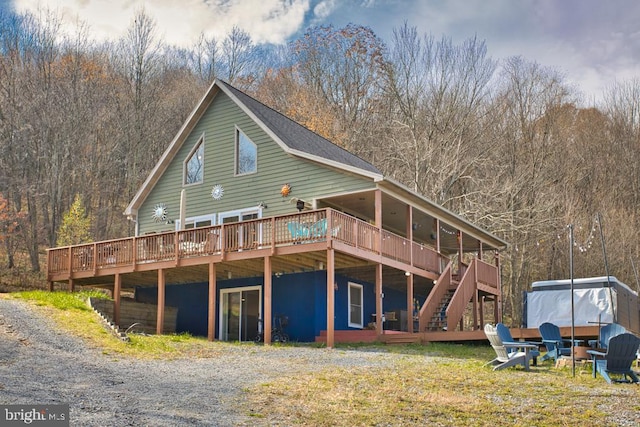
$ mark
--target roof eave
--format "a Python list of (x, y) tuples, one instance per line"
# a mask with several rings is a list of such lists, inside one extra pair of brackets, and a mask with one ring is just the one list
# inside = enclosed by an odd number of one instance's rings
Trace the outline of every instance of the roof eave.
[(219, 91), (220, 87), (215, 80), (205, 94), (193, 110), (161, 157), (122, 214), (129, 216), (137, 215), (137, 211), (174, 158), (176, 153), (190, 132), (204, 113), (207, 107)]

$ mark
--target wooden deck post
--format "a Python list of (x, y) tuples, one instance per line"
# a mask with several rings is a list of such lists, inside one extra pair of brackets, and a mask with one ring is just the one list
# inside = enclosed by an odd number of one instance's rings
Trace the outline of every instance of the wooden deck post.
[(272, 321), (271, 323), (272, 315), (272, 272), (271, 257), (267, 255), (264, 259), (264, 304), (263, 327), (263, 336), (265, 344), (271, 344), (272, 336)]
[(216, 301), (217, 294), (216, 271), (216, 264), (213, 262), (209, 262), (209, 277), (208, 300), (208, 321), (207, 328), (208, 332), (207, 336), (209, 341), (214, 341), (215, 333), (215, 323)]
[(158, 269), (158, 285), (157, 308), (157, 316), (156, 335), (163, 335), (164, 312), (165, 308), (165, 269)]
[(333, 247), (332, 248), (327, 249), (327, 276), (326, 280), (327, 302), (327, 348), (334, 348), (334, 337), (335, 323), (334, 321), (335, 313), (335, 255)]
[(413, 274), (409, 274), (407, 278), (407, 330), (409, 333), (413, 333), (413, 301), (414, 297), (413, 290), (413, 286), (414, 278)]
[(502, 304), (501, 287), (500, 264), (500, 257), (498, 251), (495, 251), (495, 260), (498, 288), (498, 295), (494, 299), (494, 311), (495, 323), (502, 322)]
[(458, 252), (458, 272), (459, 276), (460, 276), (458, 280), (461, 280), (463, 275), (464, 275), (463, 268), (464, 268), (463, 259), (464, 254), (463, 250), (463, 234), (461, 230), (458, 230), (457, 234)]
[[(407, 274), (407, 331), (413, 334), (413, 274)], [(407, 205), (406, 220), (406, 231), (407, 239), (411, 242), (410, 257), (410, 263), (412, 267), (414, 265), (413, 258), (413, 210), (411, 205)]]
[(376, 333), (381, 336), (383, 332), (382, 311), (382, 297), (383, 299), (382, 290), (382, 264), (378, 263), (375, 267), (375, 288), (376, 296), (375, 294), (376, 308)]
[(114, 318), (113, 320), (116, 325), (120, 326), (120, 315), (121, 295), (121, 291), (122, 279), (120, 274), (116, 272), (114, 282), (113, 296), (114, 304)]
[(69, 292), (73, 293), (75, 290), (74, 279), (70, 278), (68, 283), (69, 285)]
[[(383, 312), (382, 278), (382, 265), (379, 261), (376, 265), (375, 275), (376, 309), (376, 333), (381, 336), (383, 332), (383, 324), (382, 320)], [(382, 248), (382, 193), (379, 189), (374, 192), (375, 198), (374, 202), (375, 216), (375, 226), (379, 229), (378, 250), (381, 254)]]
[(479, 294), (478, 287), (478, 263), (476, 260), (473, 264), (474, 272), (473, 271), (474, 283), (474, 291), (472, 303), (473, 311), (473, 330), (479, 329), (478, 312), (478, 298)]

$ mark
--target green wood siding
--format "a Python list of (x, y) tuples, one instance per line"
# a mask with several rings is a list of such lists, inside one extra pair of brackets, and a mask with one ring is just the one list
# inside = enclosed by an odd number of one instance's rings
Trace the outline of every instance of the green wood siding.
[[(353, 174), (288, 154), (225, 94), (220, 92), (189, 135), (165, 172), (138, 211), (139, 231), (141, 235), (145, 233), (173, 230), (176, 225), (155, 223), (152, 218), (153, 207), (160, 202), (166, 204), (169, 218), (175, 220), (179, 217), (181, 189), (186, 188), (186, 218), (253, 207), (263, 202), (269, 207), (262, 212), (264, 217), (297, 212), (295, 204), (289, 201), (294, 197), (310, 202), (316, 197), (374, 188), (375, 184), (371, 179)], [(235, 148), (236, 128), (245, 133), (258, 148), (257, 173), (239, 176), (235, 176)], [(182, 186), (184, 161), (204, 133), (204, 180), (202, 184)], [(221, 200), (214, 200), (211, 196), (211, 188), (218, 183), (225, 191)], [(280, 195), (280, 189), (286, 182), (292, 186), (291, 196), (284, 198)]]

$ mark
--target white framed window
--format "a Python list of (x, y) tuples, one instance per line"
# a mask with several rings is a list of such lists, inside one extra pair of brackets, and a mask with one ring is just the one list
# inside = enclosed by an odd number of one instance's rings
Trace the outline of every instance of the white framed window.
[(243, 175), (257, 172), (257, 147), (240, 129), (236, 128), (236, 144), (235, 171), (236, 175)]
[(183, 184), (186, 185), (198, 184), (203, 182), (204, 172), (204, 133), (195, 145), (187, 157), (184, 162), (183, 179)]
[[(239, 250), (261, 247), (262, 243), (262, 227), (260, 223), (253, 222), (248, 224), (243, 224), (235, 227), (236, 235), (227, 234), (227, 243), (233, 245), (237, 245)], [(262, 218), (262, 214), (263, 208), (258, 206), (237, 210), (218, 213), (218, 224), (240, 223)]]
[[(200, 227), (204, 227), (214, 225), (216, 224), (216, 214), (208, 214), (210, 215), (205, 215), (193, 217), (187, 217), (185, 220), (185, 229), (190, 229)], [(178, 231), (180, 230), (180, 218), (175, 220), (175, 230)]]
[(218, 213), (218, 224), (224, 224), (228, 223), (245, 221), (253, 219), (257, 219), (262, 218), (262, 214), (263, 208), (258, 206), (248, 207), (248, 208)]
[(363, 313), (363, 285), (350, 282), (348, 284), (348, 305), (349, 309), (348, 318), (348, 326), (355, 328), (364, 328)]

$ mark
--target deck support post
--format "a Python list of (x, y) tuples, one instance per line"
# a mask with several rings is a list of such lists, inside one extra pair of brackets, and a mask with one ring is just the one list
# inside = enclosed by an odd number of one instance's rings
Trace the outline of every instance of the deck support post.
[(335, 279), (335, 253), (333, 248), (328, 248), (327, 253), (327, 297), (327, 348), (334, 348), (335, 330)]
[(383, 307), (382, 280), (382, 264), (378, 263), (375, 267), (375, 289), (376, 295), (375, 299), (376, 303), (376, 331), (377, 335), (382, 335), (383, 333), (382, 311)]
[(209, 341), (214, 341), (215, 333), (215, 323), (216, 301), (217, 291), (216, 284), (216, 264), (210, 261), (209, 266), (208, 303), (208, 312), (207, 337)]
[(165, 269), (158, 269), (158, 285), (157, 308), (157, 316), (156, 335), (163, 335), (164, 314), (165, 308)]
[(458, 230), (457, 234), (458, 252), (458, 273), (459, 277), (458, 280), (462, 280), (464, 273), (463, 269), (464, 267), (463, 259), (464, 255), (463, 242), (463, 234), (461, 230)]
[(114, 304), (114, 311), (113, 320), (116, 325), (120, 325), (121, 292), (122, 282), (122, 278), (120, 274), (116, 272), (114, 282), (113, 296)]
[(479, 309), (480, 330), (484, 330), (484, 312), (485, 296), (481, 296), (480, 300)]
[(502, 306), (501, 287), (500, 264), (500, 257), (498, 251), (495, 251), (495, 257), (496, 273), (497, 275), (496, 280), (498, 284), (498, 295), (494, 299), (494, 311), (495, 323), (502, 322)]
[(413, 274), (409, 274), (407, 278), (407, 330), (409, 333), (413, 333), (413, 304), (414, 295), (413, 292), (413, 284), (414, 278)]
[(272, 315), (272, 272), (271, 257), (267, 255), (264, 259), (264, 304), (263, 327), (263, 338), (265, 344), (271, 344), (272, 336), (272, 321), (271, 323)]
[[(383, 304), (382, 281), (382, 265), (379, 261), (376, 265), (375, 276), (375, 289), (376, 297), (375, 295), (376, 307), (376, 332), (379, 336), (383, 334)], [(378, 246), (378, 250), (381, 255), (382, 251), (382, 193), (379, 189), (374, 192), (374, 212), (375, 210), (374, 219), (375, 225), (378, 229), (379, 233)]]
[[(413, 333), (413, 298), (414, 300), (413, 291), (413, 274), (406, 272), (407, 280), (407, 323), (406, 327), (408, 333)], [(413, 233), (414, 229), (413, 224), (413, 209), (411, 205), (407, 205), (406, 220), (406, 231), (407, 239), (411, 242), (410, 255), (410, 263), (413, 268)]]
[(70, 278), (68, 283), (69, 285), (69, 292), (73, 293), (75, 290), (74, 279)]

